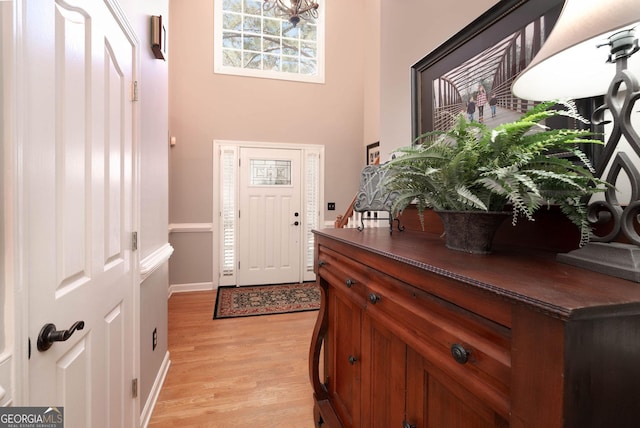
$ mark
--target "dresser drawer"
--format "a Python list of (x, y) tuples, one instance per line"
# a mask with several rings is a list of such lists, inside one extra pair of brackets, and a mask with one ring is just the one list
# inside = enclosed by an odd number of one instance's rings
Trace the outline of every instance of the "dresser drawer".
[(360, 305), (358, 306), (365, 307), (367, 295), (365, 284), (371, 281), (371, 277), (373, 270), (359, 263), (332, 250), (320, 246), (318, 254), (318, 262), (317, 275), (327, 281), (333, 288), (342, 293)]
[(486, 400), (494, 409), (508, 419), (509, 405), (511, 358), (511, 333), (509, 329), (499, 324), (430, 294), (378, 272), (370, 276), (366, 286), (367, 299), (365, 311), (373, 318), (382, 321), (411, 347), (432, 363), (436, 370), (459, 383), (467, 389)]

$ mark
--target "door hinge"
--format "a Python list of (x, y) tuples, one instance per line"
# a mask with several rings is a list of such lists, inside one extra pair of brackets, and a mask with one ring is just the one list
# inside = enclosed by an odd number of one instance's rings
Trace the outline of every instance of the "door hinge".
[(137, 81), (133, 81), (131, 87), (131, 101), (135, 101), (134, 102), (138, 101), (138, 83)]
[(138, 241), (137, 232), (133, 232), (132, 235), (132, 251), (136, 251), (138, 247)]
[(132, 381), (132, 398), (137, 398), (138, 394), (138, 379), (136, 378), (135, 377)]

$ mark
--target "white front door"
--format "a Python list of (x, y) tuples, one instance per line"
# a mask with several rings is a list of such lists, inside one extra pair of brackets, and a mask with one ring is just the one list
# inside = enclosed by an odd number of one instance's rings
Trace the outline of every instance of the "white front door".
[[(28, 314), (26, 318), (30, 343), (27, 395), (28, 406), (64, 406), (65, 428), (128, 427), (137, 425), (132, 387), (135, 371), (134, 270), (137, 265), (132, 248), (134, 167), (132, 85), (136, 47), (117, 6), (110, 0), (39, 0), (18, 2), (18, 12), (22, 49), (18, 60), (19, 86), (17, 90), (22, 174), (21, 202), (23, 217), (22, 283), (27, 291)], [(54, 341), (48, 350), (37, 343), (44, 325), (54, 324), (61, 340), (64, 332), (80, 320), (85, 325), (64, 341)]]
[(297, 282), (301, 280), (301, 274), (303, 214), (301, 204), (301, 151), (293, 149), (275, 149), (242, 147), (240, 151), (240, 162), (239, 265), (237, 273), (237, 285), (271, 284)]

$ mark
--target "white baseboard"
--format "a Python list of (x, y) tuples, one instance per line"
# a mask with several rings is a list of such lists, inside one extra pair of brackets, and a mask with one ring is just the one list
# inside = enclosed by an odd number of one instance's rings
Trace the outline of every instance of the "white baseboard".
[(209, 291), (217, 289), (217, 286), (210, 282), (206, 282), (204, 283), (197, 283), (177, 284), (173, 284), (169, 286), (169, 293), (168, 298), (174, 293), (186, 292), (201, 291)]
[(171, 362), (169, 352), (167, 351), (164, 358), (144, 407), (141, 413), (140, 422), (140, 428), (147, 428), (149, 423), (158, 398), (162, 387), (166, 378)]

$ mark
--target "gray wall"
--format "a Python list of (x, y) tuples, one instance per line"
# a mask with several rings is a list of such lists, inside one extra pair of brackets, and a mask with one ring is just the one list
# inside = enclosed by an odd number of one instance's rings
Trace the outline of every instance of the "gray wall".
[[(213, 74), (214, 21), (213, 0), (192, 0), (170, 2), (172, 29), (170, 33), (170, 132), (178, 142), (170, 151), (170, 223), (183, 231), (188, 224), (211, 224), (213, 220), (212, 206), (215, 193), (212, 183), (214, 173), (212, 149), (214, 139), (276, 143), (324, 144), (326, 157), (325, 201), (336, 202), (336, 211), (325, 211), (325, 219), (333, 221), (337, 214), (343, 214), (357, 190), (360, 171), (364, 165), (365, 145), (377, 140), (377, 112), (365, 108), (366, 84), (377, 86), (377, 80), (364, 79), (364, 75), (378, 75), (377, 55), (366, 55), (372, 48), (378, 49), (377, 27), (378, 1), (358, 0), (347, 2), (327, 1), (320, 12), (326, 17), (326, 79), (324, 85)], [(172, 232), (170, 240), (176, 251), (170, 263), (171, 285), (217, 282), (217, 261), (212, 247), (217, 245), (217, 231)], [(375, 133), (364, 133), (365, 114), (371, 115), (366, 125)]]
[[(139, 257), (142, 262), (168, 243), (168, 62), (154, 58), (150, 45), (150, 15), (162, 15), (165, 28), (169, 31), (169, 0), (119, 0), (140, 43), (139, 96), (139, 148), (140, 208)], [(167, 351), (167, 330), (168, 267), (166, 262), (146, 278), (140, 285), (140, 369), (139, 389), (141, 407), (145, 406)], [(158, 333), (158, 346), (152, 351), (152, 333), (155, 328)]]
[[(141, 343), (140, 350), (140, 376), (139, 391), (142, 408), (147, 401), (167, 351), (167, 340), (168, 336), (167, 321), (168, 301), (167, 297), (168, 277), (168, 263), (164, 263), (159, 269), (155, 271), (144, 281), (140, 285), (140, 299), (143, 303), (140, 324)], [(157, 345), (154, 352), (152, 344), (152, 332), (157, 328)]]
[(418, 0), (404, 0), (400, 2), (392, 0), (382, 0), (381, 23), (381, 70), (380, 74), (381, 96), (380, 124), (381, 154), (390, 154), (393, 149), (411, 144), (411, 66), (451, 37), (495, 4), (497, 0), (467, 0), (454, 3)]

